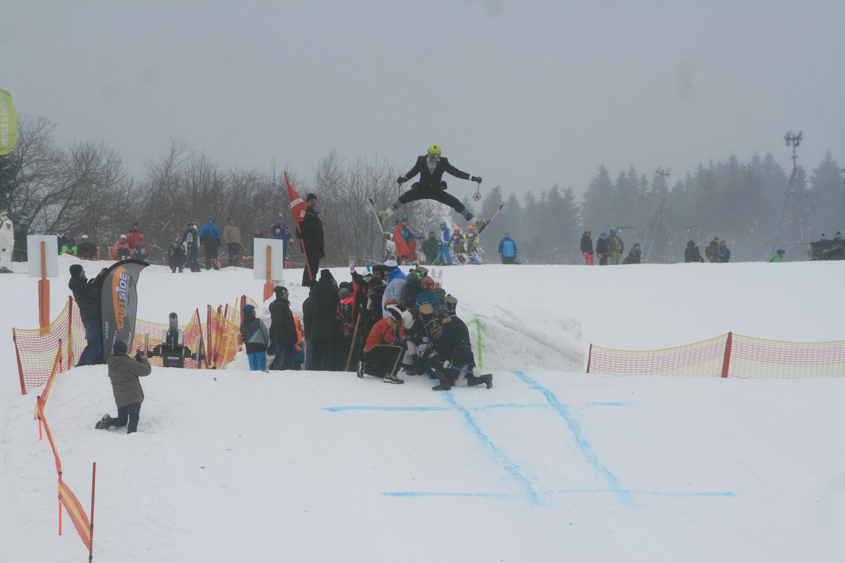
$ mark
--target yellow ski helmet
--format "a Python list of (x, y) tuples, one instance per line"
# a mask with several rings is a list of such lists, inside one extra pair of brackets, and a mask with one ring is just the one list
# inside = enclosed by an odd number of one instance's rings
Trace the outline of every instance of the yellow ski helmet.
[(428, 151), (429, 156), (434, 155), (440, 156), (441, 152), (441, 148), (438, 144), (433, 144), (429, 146)]

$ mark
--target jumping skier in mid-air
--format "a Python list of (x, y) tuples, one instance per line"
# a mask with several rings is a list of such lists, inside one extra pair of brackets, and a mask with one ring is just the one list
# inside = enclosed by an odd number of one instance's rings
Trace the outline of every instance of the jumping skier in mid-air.
[[(396, 181), (401, 185), (420, 173), (420, 180), (412, 185), (410, 190), (401, 195), (387, 210), (378, 213), (379, 218), (383, 223), (404, 204), (423, 199), (431, 199), (448, 205), (463, 216), (467, 221), (471, 222), (476, 218), (457, 198), (446, 192), (447, 184), (442, 178), (444, 172), (461, 179), (470, 180), (481, 184), (482, 177), (472, 176), (452, 166), (445, 157), (441, 157), (441, 149), (439, 145), (433, 143), (428, 150), (428, 154), (418, 157), (416, 164), (405, 176), (400, 176)], [(476, 229), (482, 229), (485, 223), (482, 219), (476, 222)]]

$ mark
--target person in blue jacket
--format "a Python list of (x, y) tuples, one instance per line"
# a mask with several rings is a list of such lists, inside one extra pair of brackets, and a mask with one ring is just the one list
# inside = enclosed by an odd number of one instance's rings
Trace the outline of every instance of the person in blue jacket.
[(511, 239), (508, 230), (504, 234), (504, 238), (499, 242), (498, 252), (503, 264), (517, 264), (518, 252), (515, 242)]
[(292, 240), (292, 235), (288, 227), (283, 223), (283, 215), (279, 214), (277, 218), (277, 222), (270, 229), (271, 238), (283, 241), (283, 264), (286, 257), (289, 244)]
[(447, 264), (451, 265), (452, 261), (450, 253), (450, 238), (451, 232), (444, 220), (440, 222), (441, 230), (439, 240), (439, 258), (434, 261), (443, 264)]
[(212, 267), (216, 270), (220, 269), (217, 261), (219, 248), (221, 243), (221, 239), (219, 230), (215, 223), (214, 217), (208, 216), (207, 223), (203, 227), (199, 234), (200, 244), (205, 250), (205, 258), (206, 270), (210, 270)]

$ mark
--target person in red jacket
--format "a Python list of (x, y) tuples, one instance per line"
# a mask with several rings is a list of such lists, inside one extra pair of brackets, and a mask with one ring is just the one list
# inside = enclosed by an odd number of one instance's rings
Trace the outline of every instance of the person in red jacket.
[(364, 373), (383, 378), (385, 382), (396, 384), (404, 384), (403, 380), (399, 379), (396, 375), (400, 368), (402, 359), (405, 353), (405, 348), (402, 342), (405, 335), (405, 328), (414, 322), (409, 312), (404, 312), (396, 305), (387, 305), (386, 309), (391, 315), (378, 321), (373, 327), (366, 341), (364, 353), (364, 360), (359, 362), (357, 376), (363, 378)]
[(133, 225), (132, 229), (127, 235), (127, 242), (130, 249), (135, 250), (139, 242), (143, 243), (143, 246), (146, 246), (146, 244), (143, 233), (139, 229), (138, 223), (136, 221)]

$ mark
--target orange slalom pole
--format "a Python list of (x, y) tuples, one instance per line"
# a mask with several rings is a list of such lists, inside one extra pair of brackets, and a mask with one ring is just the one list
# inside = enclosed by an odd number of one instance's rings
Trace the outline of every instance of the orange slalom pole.
[(41, 278), (38, 282), (39, 312), (39, 324), (40, 328), (45, 328), (49, 326), (50, 322), (49, 318), (50, 314), (50, 284), (46, 274), (46, 244), (43, 240), (40, 244), (41, 256)]
[[(62, 507), (61, 496), (59, 493), (59, 536), (63, 535), (62, 534)], [(61, 473), (59, 473), (59, 490), (61, 490), (61, 484), (62, 478)]]
[(94, 517), (95, 495), (96, 471), (96, 462), (93, 462), (92, 477), (92, 494), (91, 505), (90, 528), (89, 555), (89, 563), (92, 561), (93, 555), (93, 546), (94, 524)]
[(266, 301), (273, 295), (274, 288), (271, 279), (271, 247), (268, 245), (266, 248), (266, 281), (264, 287), (264, 296), (263, 300)]

